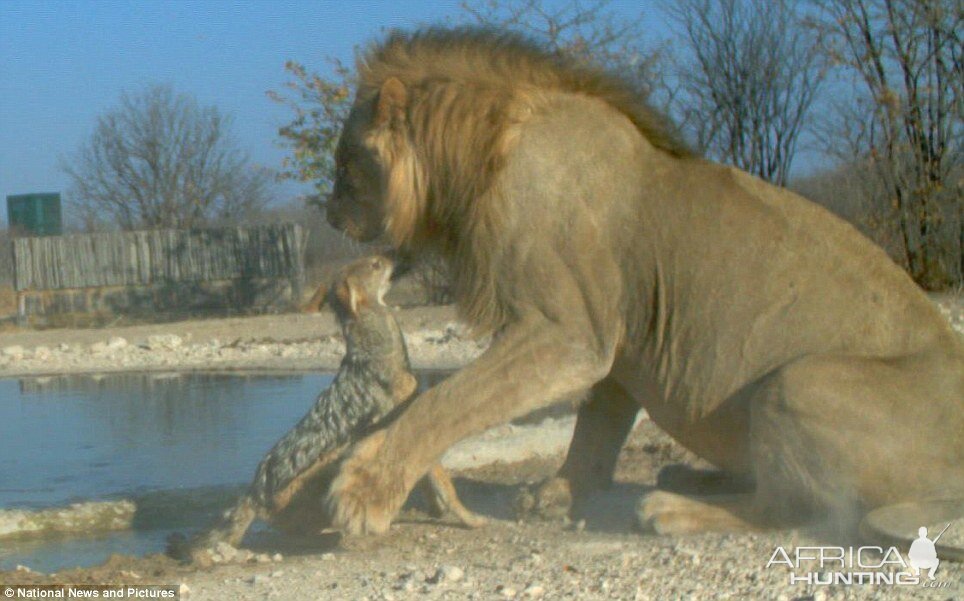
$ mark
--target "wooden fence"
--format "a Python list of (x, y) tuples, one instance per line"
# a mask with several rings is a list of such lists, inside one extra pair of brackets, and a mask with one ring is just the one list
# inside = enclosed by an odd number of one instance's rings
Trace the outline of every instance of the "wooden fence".
[(159, 230), (22, 238), (13, 240), (15, 288), (20, 296), (21, 315), (132, 309), (154, 310), (169, 308), (161, 305), (174, 304), (189, 308), (199, 305), (215, 309), (219, 303), (229, 308), (250, 309), (265, 299), (258, 291), (268, 290), (276, 306), (279, 294), (297, 302), (304, 276), (303, 255), (305, 238), (302, 228), (295, 224), (187, 230)]

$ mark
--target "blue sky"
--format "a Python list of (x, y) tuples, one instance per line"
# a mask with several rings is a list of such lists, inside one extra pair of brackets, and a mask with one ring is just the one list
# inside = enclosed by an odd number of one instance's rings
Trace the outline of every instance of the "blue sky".
[[(234, 116), (236, 137), (255, 163), (276, 168), (286, 152), (278, 146), (277, 128), (288, 120), (289, 110), (268, 100), (265, 91), (280, 88), (287, 79), (283, 63), (291, 58), (324, 73), (326, 55), (351, 61), (354, 47), (374, 39), (383, 29), (458, 19), (462, 13), (457, 0), (357, 0), (301, 2), (277, 0), (230, 1), (226, 0), (46, 1), (0, 0), (0, 203), (9, 194), (43, 191), (66, 191), (68, 180), (59, 168), (60, 157), (73, 153), (93, 132), (97, 116), (115, 107), (122, 92), (135, 92), (152, 83), (171, 83), (176, 91), (192, 94), (204, 105), (214, 105)], [(643, 13), (656, 38), (665, 32), (654, 1), (612, 2), (613, 11), (628, 17)], [(295, 197), (303, 188), (294, 184), (280, 188), (281, 201)]]

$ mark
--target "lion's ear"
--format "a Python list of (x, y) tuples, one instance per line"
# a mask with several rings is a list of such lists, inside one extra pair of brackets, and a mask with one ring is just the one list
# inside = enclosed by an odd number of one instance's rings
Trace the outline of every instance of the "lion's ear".
[(398, 78), (393, 76), (388, 78), (382, 85), (378, 95), (375, 116), (375, 125), (380, 126), (387, 124), (398, 123), (403, 119), (405, 110), (407, 103), (407, 91), (404, 85)]

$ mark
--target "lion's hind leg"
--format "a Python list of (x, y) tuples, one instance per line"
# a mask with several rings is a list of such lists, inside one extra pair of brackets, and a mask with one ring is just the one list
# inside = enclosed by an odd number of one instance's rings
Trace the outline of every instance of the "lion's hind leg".
[[(947, 409), (948, 402), (938, 391), (947, 388), (933, 362), (919, 358), (885, 359), (831, 356), (805, 357), (774, 371), (742, 391), (736, 402), (750, 403), (749, 455), (756, 488), (751, 495), (688, 497), (660, 491), (642, 498), (637, 511), (641, 526), (665, 533), (731, 530), (794, 526), (817, 517), (830, 519), (839, 526), (854, 527), (864, 509), (902, 499), (944, 495), (955, 492), (944, 490), (955, 468), (946, 462), (953, 453), (954, 436), (940, 436), (940, 432), (956, 426), (938, 421), (961, 420)], [(917, 402), (928, 393), (929, 382), (939, 382), (926, 407)]]
[(755, 498), (753, 494), (716, 495), (704, 496), (687, 496), (671, 492), (658, 490), (644, 495), (640, 500), (636, 509), (638, 524), (642, 530), (659, 534), (690, 534), (704, 532), (741, 532), (756, 531), (763, 528), (754, 520), (756, 512), (752, 509)]

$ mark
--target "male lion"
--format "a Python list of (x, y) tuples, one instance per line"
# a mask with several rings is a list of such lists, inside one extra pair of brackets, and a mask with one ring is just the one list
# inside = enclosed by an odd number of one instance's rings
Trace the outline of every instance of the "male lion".
[(405, 254), (438, 253), (449, 261), (460, 314), (479, 330), (497, 332), (491, 348), (472, 364), (415, 399), (391, 424), (360, 441), (342, 465), (326, 499), (335, 523), (348, 532), (384, 532), (412, 486), (453, 442), (590, 388), (563, 468), (539, 493), (564, 503), (610, 481), (615, 461), (640, 406), (680, 443), (727, 472), (751, 478), (755, 489), (744, 495), (693, 498), (658, 491), (642, 499), (638, 513), (645, 524), (664, 533), (770, 527), (837, 510), (862, 512), (898, 502), (964, 498), (964, 347), (926, 295), (878, 248), (845, 222), (807, 200), (739, 171), (696, 158), (664, 126), (665, 121), (618, 79), (547, 53), (516, 37), (486, 31), (429, 29), (414, 34), (394, 33), (360, 60), (357, 95), (337, 150), (337, 179), (327, 210), (330, 223), (360, 240), (386, 239)]

